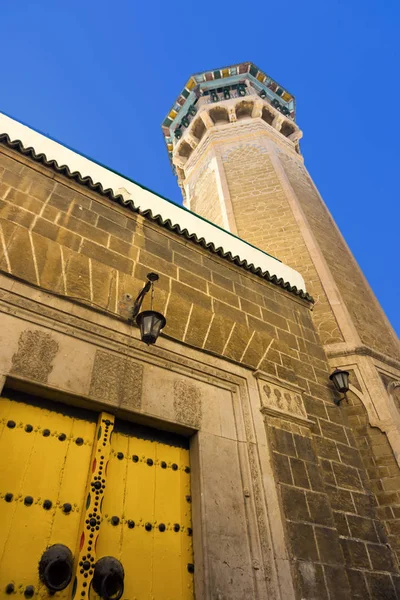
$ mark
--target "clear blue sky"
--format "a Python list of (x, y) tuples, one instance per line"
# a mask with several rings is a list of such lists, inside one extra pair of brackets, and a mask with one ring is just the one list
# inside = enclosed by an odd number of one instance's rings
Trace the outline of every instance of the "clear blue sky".
[(347, 241), (395, 328), (400, 332), (399, 237), (399, 192), (400, 146), (398, 106), (400, 94), (399, 55), (400, 3), (396, 0), (287, 0), (281, 3), (256, 0), (251, 2), (218, 0), (182, 3), (130, 0), (72, 0), (60, 3), (41, 0), (4, 0), (0, 3), (1, 43), (1, 81), (0, 110), (117, 170), (177, 202), (181, 202), (180, 190), (171, 171), (160, 128), (161, 122), (190, 75), (195, 72), (251, 60), (296, 96), (298, 125), (305, 131), (302, 146), (306, 164)]

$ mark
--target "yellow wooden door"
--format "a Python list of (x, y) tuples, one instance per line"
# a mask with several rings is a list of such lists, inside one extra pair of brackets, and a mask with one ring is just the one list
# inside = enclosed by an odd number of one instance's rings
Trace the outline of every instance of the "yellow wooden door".
[(102, 511), (102, 518), (96, 548), (96, 559), (111, 555), (120, 561), (125, 571), (125, 589), (122, 597), (131, 600), (193, 600), (193, 560), (189, 450), (185, 439), (140, 426), (117, 421), (111, 437), (111, 446)]
[(35, 597), (50, 598), (48, 590), (39, 578), (38, 565), (44, 551), (54, 544), (62, 544), (71, 550), (74, 560), (73, 576), (70, 585), (56, 594), (56, 598), (82, 600), (98, 598), (92, 585), (97, 563), (101, 558), (111, 556), (121, 562), (125, 572), (123, 600), (191, 600), (193, 596), (193, 563), (189, 451), (186, 440), (177, 436), (122, 422), (115, 423), (112, 414), (103, 413), (99, 415), (19, 394), (11, 393), (6, 397), (0, 397), (0, 598), (8, 598), (15, 594), (27, 598)]
[[(65, 545), (75, 554), (80, 527), (97, 417), (86, 411), (80, 411), (57, 404), (14, 393), (0, 399), (0, 598), (8, 598), (14, 594), (22, 597), (47, 596), (47, 590), (39, 580), (38, 567), (41, 556), (48, 546), (58, 543)], [(58, 598), (71, 598), (71, 585), (62, 592), (57, 593)]]

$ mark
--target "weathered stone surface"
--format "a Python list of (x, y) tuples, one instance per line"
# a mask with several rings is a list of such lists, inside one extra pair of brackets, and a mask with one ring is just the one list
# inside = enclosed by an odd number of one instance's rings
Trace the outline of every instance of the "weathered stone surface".
[(34, 261), (31, 242), (28, 231), (23, 227), (2, 219), (0, 219), (0, 224), (4, 238), (6, 248), (0, 263), (1, 268), (27, 281), (37, 284), (37, 276)]
[[(109, 310), (113, 310), (116, 302), (117, 286), (117, 271), (102, 263), (92, 259), (91, 264), (91, 274), (93, 297), (93, 301)], [(120, 297), (122, 297), (122, 293), (120, 293)]]
[(306, 598), (312, 600), (327, 600), (328, 596), (322, 566), (308, 561), (302, 561), (298, 563), (298, 578), (299, 590), (301, 594), (301, 598)]
[[(245, 351), (241, 359), (242, 362), (254, 368), (258, 368), (266, 353), (271, 344), (273, 338), (268, 334), (264, 332), (261, 333), (253, 327), (253, 323), (250, 323), (249, 327), (253, 332)], [(276, 373), (276, 368), (274, 372)]]
[(338, 511), (333, 511), (333, 515), (335, 523), (336, 528), (340, 536), (350, 537), (350, 531), (347, 522), (346, 518), (346, 514)]
[(324, 569), (327, 586), (329, 590), (330, 600), (342, 600), (345, 598), (351, 598), (351, 594), (348, 580), (346, 571), (343, 567), (333, 566), (324, 565)]
[(215, 314), (211, 324), (204, 347), (208, 350), (214, 352), (218, 354), (223, 354), (224, 348), (228, 341), (229, 337), (234, 325), (231, 321), (228, 321), (222, 317)]
[(323, 436), (329, 439), (340, 442), (347, 445), (348, 441), (343, 427), (328, 421), (321, 420), (320, 423)]
[(108, 233), (83, 221), (72, 216), (67, 213), (60, 213), (60, 215), (57, 224), (81, 236), (98, 244), (106, 245), (108, 241), (109, 235)]
[(300, 458), (305, 461), (316, 462), (316, 457), (312, 443), (311, 439), (303, 436), (294, 435), (294, 440), (296, 448), (297, 453)]
[[(325, 205), (321, 201), (317, 192), (303, 166), (298, 164), (283, 153), (280, 153), (280, 158), (295, 193), (304, 210), (309, 223), (327, 262), (342, 296), (364, 343), (372, 345), (376, 349), (388, 354), (399, 356), (399, 351), (387, 326), (381, 310), (376, 306), (374, 297), (366, 283), (358, 266), (342, 239), (339, 233), (332, 225), (332, 220)], [(322, 333), (323, 342), (330, 340)], [(322, 325), (322, 313), (320, 319)]]
[(355, 515), (347, 515), (347, 520), (350, 530), (352, 537), (364, 540), (378, 543), (379, 541), (377, 534), (375, 530), (373, 521), (368, 518), (359, 517)]
[(98, 215), (92, 211), (78, 204), (74, 203), (72, 207), (71, 214), (75, 217), (84, 221), (91, 225), (96, 225), (98, 219)]
[(111, 235), (109, 245), (109, 249), (122, 255), (135, 261), (138, 259), (139, 252), (138, 248), (118, 238)]
[(294, 482), (295, 486), (303, 488), (310, 488), (310, 484), (308, 478), (305, 462), (299, 459), (291, 458), (290, 461), (291, 468), (293, 475)]
[(193, 306), (190, 316), (186, 332), (185, 341), (193, 346), (201, 348), (203, 346), (208, 329), (211, 321), (212, 315), (211, 311), (199, 306)]
[(274, 428), (270, 428), (269, 431), (271, 442), (274, 449), (283, 454), (290, 456), (297, 457), (294, 441), (293, 435), (289, 432)]
[(323, 438), (318, 436), (315, 440), (316, 447), (318, 456), (329, 460), (333, 460), (339, 462), (339, 456), (337, 448), (337, 444), (332, 440)]
[[(179, 253), (174, 253), (173, 261), (178, 267), (190, 272), (207, 281), (211, 281), (211, 273), (209, 269), (203, 266), (199, 262), (200, 256), (193, 256), (194, 260), (189, 259), (187, 256), (183, 256)], [(167, 260), (171, 260), (170, 256), (172, 256), (171, 250), (168, 250), (169, 255), (166, 255), (167, 250), (161, 251), (163, 250), (155, 248), (157, 251), (152, 253), (158, 254)], [(145, 247), (151, 251), (148, 246), (148, 240)], [(165, 246), (160, 246), (160, 248), (165, 248)]]
[(247, 326), (247, 322), (245, 313), (226, 304), (217, 300), (213, 300), (213, 309), (216, 315), (221, 316), (224, 320), (232, 322), (232, 324), (240, 324), (245, 327)]
[(13, 222), (29, 229), (34, 220), (34, 214), (24, 209), (4, 201), (0, 200), (0, 217), (9, 221)]
[(329, 529), (326, 527), (317, 527), (315, 530), (315, 535), (317, 542), (318, 549), (321, 562), (331, 565), (343, 564), (344, 562), (343, 556), (337, 532), (333, 529)]
[(313, 528), (311, 525), (300, 523), (294, 523), (288, 522), (287, 526), (288, 528), (289, 537), (291, 544), (291, 549), (294, 557), (303, 560), (316, 562), (319, 560), (317, 548), (315, 540)]
[(363, 542), (361, 542), (349, 539), (341, 539), (340, 541), (342, 548), (345, 560), (347, 565), (351, 567), (370, 569), (370, 564), (366, 546)]
[(318, 466), (314, 464), (310, 463), (306, 463), (307, 472), (311, 487), (314, 491), (318, 491), (322, 492), (326, 490), (325, 489), (320, 470)]
[(368, 544), (367, 546), (368, 552), (371, 562), (373, 569), (380, 571), (392, 571), (394, 566), (393, 557), (391, 550), (386, 546), (382, 545)]
[(210, 295), (227, 304), (234, 307), (239, 308), (239, 301), (237, 296), (229, 291), (214, 284), (210, 283), (209, 288)]
[(333, 526), (333, 522), (332, 511), (329, 503), (328, 498), (325, 494), (310, 492), (306, 492), (307, 501), (311, 517), (310, 520), (314, 522), (319, 524), (323, 524), (327, 526)]
[(61, 249), (59, 245), (51, 240), (40, 235), (32, 234), (32, 243), (40, 285), (43, 287), (64, 293), (64, 284), (62, 272), (63, 268)]
[(164, 331), (173, 338), (182, 340), (184, 337), (190, 314), (192, 304), (181, 298), (172, 296), (168, 304), (166, 315), (167, 323)]
[(134, 262), (131, 259), (112, 251), (88, 240), (84, 240), (81, 251), (85, 255), (107, 265), (124, 273), (132, 274)]
[(397, 596), (393, 583), (392, 579), (389, 574), (381, 573), (366, 573), (366, 577), (371, 594), (371, 597), (375, 600), (396, 600)]
[(326, 486), (326, 491), (329, 498), (332, 509), (336, 510), (349, 512), (353, 513), (355, 512), (355, 508), (351, 492), (347, 490), (341, 489), (334, 484)]
[(351, 590), (351, 598), (364, 599), (369, 598), (369, 594), (365, 580), (364, 572), (362, 571), (350, 569), (346, 569), (347, 575), (349, 582)]
[(275, 467), (276, 468), (277, 476), (279, 482), (288, 484), (293, 486), (293, 481), (292, 474), (288, 457), (278, 453), (274, 452), (273, 454)]
[[(116, 204), (111, 204), (107, 206), (102, 203), (94, 201), (91, 206), (91, 210), (96, 214), (101, 215), (106, 218), (116, 223), (122, 227), (127, 227), (128, 216), (123, 214), (121, 208)], [(129, 220), (133, 220), (135, 218), (129, 213)]]
[(193, 288), (203, 292), (207, 293), (207, 281), (201, 278), (191, 272), (184, 270), (186, 269), (179, 268), (178, 273), (179, 280), (183, 283)]
[(207, 514), (207, 528), (204, 542), (207, 548), (207, 566), (209, 574), (207, 585), (211, 597), (218, 597), (220, 591), (231, 600), (241, 600), (255, 597), (254, 582), (246, 531), (246, 517), (242, 500), (243, 491), (237, 484), (240, 474), (236, 442), (202, 433), (199, 440), (199, 449), (202, 457), (201, 486), (205, 504), (204, 508)]
[(249, 328), (236, 323), (235, 324), (231, 331), (230, 337), (223, 354), (227, 357), (240, 362), (250, 341), (253, 333)]
[(132, 243), (133, 235), (132, 231), (120, 226), (113, 221), (106, 218), (100, 215), (97, 222), (97, 227), (102, 230), (109, 233), (114, 236), (128, 243)]
[(286, 517), (291, 520), (298, 521), (310, 521), (310, 515), (306, 500), (305, 492), (294, 487), (289, 487), (285, 485), (281, 486), (282, 501)]
[(90, 271), (89, 260), (86, 256), (64, 249), (63, 253), (64, 259), (64, 269), (66, 281), (66, 292), (68, 295), (82, 299), (91, 300), (90, 277)]

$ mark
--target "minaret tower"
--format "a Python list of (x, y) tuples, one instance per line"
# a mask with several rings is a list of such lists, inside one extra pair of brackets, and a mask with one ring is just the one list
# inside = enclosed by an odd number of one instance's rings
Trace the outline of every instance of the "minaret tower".
[(301, 273), (306, 281), (308, 292), (315, 298), (314, 317), (316, 326), (332, 367), (340, 366), (351, 371), (351, 383), (361, 396), (371, 418), (386, 424), (386, 430), (396, 455), (400, 457), (400, 441), (391, 429), (400, 425), (396, 401), (400, 377), (400, 349), (398, 339), (316, 188), (305, 167), (299, 144), (302, 134), (295, 120), (295, 100), (290, 93), (253, 64), (249, 62), (192, 75), (163, 123), (163, 130), (170, 158), (183, 194), (186, 207), (266, 252), (275, 256)]

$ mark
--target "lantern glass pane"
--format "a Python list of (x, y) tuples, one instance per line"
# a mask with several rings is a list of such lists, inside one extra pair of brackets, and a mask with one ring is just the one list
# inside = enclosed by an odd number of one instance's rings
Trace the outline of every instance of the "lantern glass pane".
[(346, 393), (349, 389), (348, 384), (349, 373), (347, 371), (343, 371), (339, 369), (337, 369), (331, 374), (330, 378), (332, 381), (335, 387), (338, 391), (342, 393)]
[(141, 339), (147, 344), (154, 344), (159, 336), (161, 329), (165, 326), (166, 322), (165, 318), (162, 314), (155, 311), (144, 311), (138, 315), (137, 320), (137, 324), (139, 325), (141, 334)]

